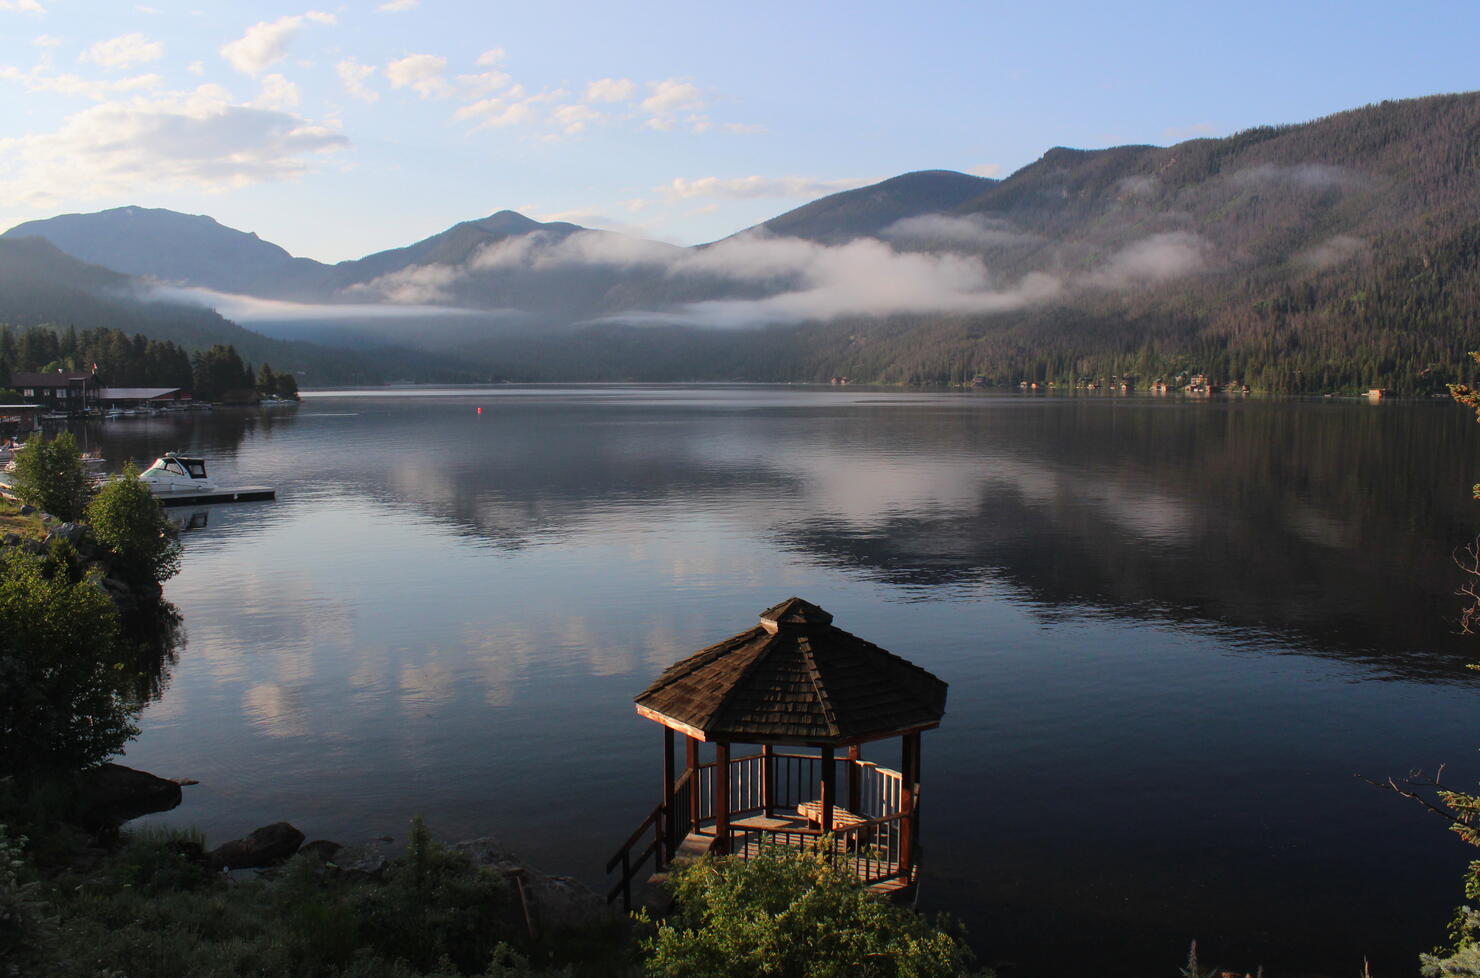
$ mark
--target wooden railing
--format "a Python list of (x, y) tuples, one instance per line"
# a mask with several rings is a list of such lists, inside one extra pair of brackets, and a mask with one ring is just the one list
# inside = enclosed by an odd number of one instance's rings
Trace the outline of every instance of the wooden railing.
[[(876, 869), (889, 879), (887, 867), (905, 861), (903, 820), (911, 813), (902, 812), (903, 782), (901, 773), (869, 762), (838, 758), (839, 785), (857, 785), (857, 797), (841, 793), (838, 803), (867, 820), (859, 824), (836, 828), (833, 834), (837, 855), (853, 861), (862, 881), (873, 881)], [(625, 910), (631, 908), (631, 884), (651, 857), (655, 873), (664, 871), (684, 837), (715, 822), (715, 762), (709, 762), (684, 773), (674, 784), (672, 808), (660, 803), (645, 818), (605, 866), (608, 876), (620, 868), (620, 876), (606, 895), (609, 903), (621, 896)], [(765, 752), (730, 759), (728, 772), (731, 822), (751, 816), (795, 813), (797, 806), (821, 797), (822, 757), (812, 754)], [(798, 848), (821, 846), (821, 830), (800, 828), (782, 831), (732, 829), (732, 850), (743, 855), (765, 836), (773, 837), (773, 843)], [(634, 850), (646, 839), (651, 840), (634, 856)]]
[(808, 852), (826, 852), (832, 860), (843, 862), (864, 885), (896, 878), (902, 873), (909, 873), (909, 867), (903, 865), (905, 825), (911, 813), (900, 812), (869, 820), (824, 834), (820, 829), (800, 828), (781, 830), (762, 829), (738, 832), (732, 836), (732, 853), (738, 858), (750, 860), (771, 847)]

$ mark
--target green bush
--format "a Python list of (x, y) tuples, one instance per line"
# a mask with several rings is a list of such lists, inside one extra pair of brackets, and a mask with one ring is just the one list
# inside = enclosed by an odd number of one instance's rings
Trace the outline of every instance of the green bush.
[(79, 450), (72, 435), (65, 431), (49, 441), (39, 434), (34, 434), (16, 454), (13, 490), (23, 501), (65, 521), (76, 521), (81, 517), (86, 503), (88, 487)]
[(140, 478), (132, 463), (126, 465), (122, 477), (107, 482), (87, 507), (86, 516), (95, 538), (115, 555), (114, 567), (130, 580), (138, 583), (161, 582), (179, 572), (181, 550), (177, 531), (165, 515), (162, 504)]
[(117, 659), (118, 616), (113, 604), (91, 576), (78, 579), (67, 561), (12, 550), (0, 557), (0, 771), (20, 776), (75, 770), (96, 764), (117, 753), (135, 732), (134, 711), (125, 696), (126, 671)]
[(708, 857), (674, 869), (669, 882), (678, 912), (655, 924), (644, 914), (638, 919), (653, 930), (642, 942), (646, 973), (653, 978), (753, 978), (949, 978), (967, 973), (969, 952), (965, 946), (917, 914), (862, 889), (848, 867), (839, 865), (819, 853), (809, 855), (774, 847), (747, 861), (734, 857)]

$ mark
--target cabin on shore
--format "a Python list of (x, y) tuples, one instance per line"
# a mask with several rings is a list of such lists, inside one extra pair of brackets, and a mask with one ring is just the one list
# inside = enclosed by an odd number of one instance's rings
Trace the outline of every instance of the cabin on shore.
[[(635, 701), (638, 714), (662, 726), (661, 799), (607, 864), (607, 872), (619, 874), (606, 899), (632, 905), (632, 883), (652, 857), (657, 881), (672, 861), (714, 853), (753, 859), (766, 845), (829, 853), (849, 864), (863, 885), (884, 893), (904, 891), (916, 883), (919, 861), (919, 804), (922, 731), (937, 727), (945, 712), (947, 684), (924, 669), (832, 625), (832, 614), (795, 596), (762, 612), (757, 625), (671, 665)], [(898, 771), (861, 758), (862, 744), (894, 738), (901, 742)], [(677, 737), (683, 736), (683, 771), (677, 769)]]

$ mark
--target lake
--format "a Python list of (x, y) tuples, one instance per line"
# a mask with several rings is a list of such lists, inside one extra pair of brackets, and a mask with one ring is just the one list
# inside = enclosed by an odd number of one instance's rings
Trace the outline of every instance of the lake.
[[(983, 960), (1023, 973), (1173, 974), (1196, 937), (1205, 963), (1295, 971), (1414, 973), (1416, 953), (1441, 940), (1471, 851), (1418, 807), (1360, 781), (1448, 763), (1446, 781), (1472, 788), (1480, 778), (1474, 641), (1454, 635), (1461, 578), (1450, 555), (1480, 527), (1480, 427), (1457, 405), (912, 392), (753, 386), (513, 387), (316, 393), (295, 409), (232, 410), (76, 426), (80, 438), (118, 464), (174, 449), (205, 455), (218, 482), (276, 485), (278, 502), (211, 507), (185, 535), (183, 570), (166, 588), (183, 617), (186, 639), (124, 762), (165, 776), (197, 778), (182, 807), (153, 820), (199, 826), (217, 843), (278, 819), (343, 843), (404, 834), (415, 813), (447, 840), (493, 834), (542, 869), (604, 887), (603, 863), (657, 800), (661, 728), (635, 715), (631, 700), (670, 662), (753, 625), (760, 610), (794, 594), (826, 607), (842, 627), (918, 663), (951, 684), (946, 720), (923, 738), (924, 858), (919, 904), (963, 919)], [(897, 741), (864, 754), (897, 766)]]

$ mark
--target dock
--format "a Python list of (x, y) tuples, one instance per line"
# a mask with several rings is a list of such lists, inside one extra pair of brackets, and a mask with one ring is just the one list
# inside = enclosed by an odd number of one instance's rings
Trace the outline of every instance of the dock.
[(263, 486), (248, 486), (182, 491), (158, 491), (153, 494), (165, 507), (186, 505), (260, 501), (270, 501), (276, 498), (275, 489)]

